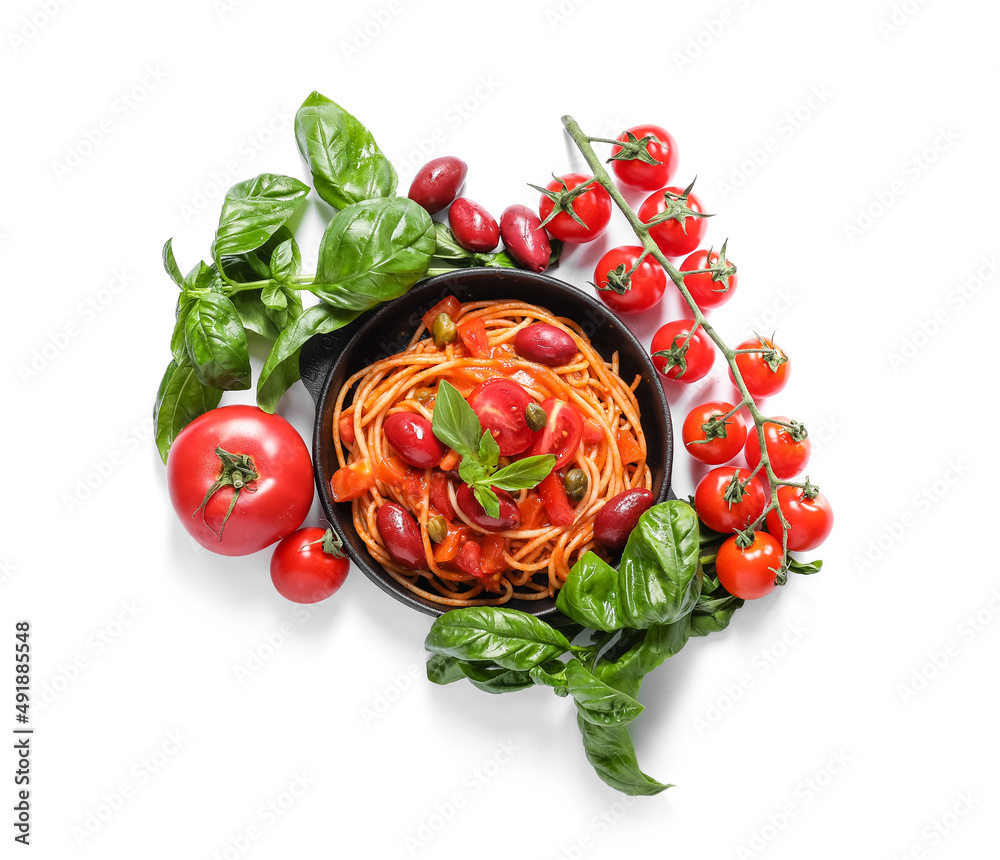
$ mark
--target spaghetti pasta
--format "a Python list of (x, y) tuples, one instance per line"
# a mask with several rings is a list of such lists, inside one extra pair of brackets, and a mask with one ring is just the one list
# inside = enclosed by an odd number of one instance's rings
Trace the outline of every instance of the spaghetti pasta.
[[(374, 479), (352, 502), (353, 524), (372, 556), (401, 586), (418, 596), (447, 607), (504, 604), (511, 600), (534, 601), (555, 596), (577, 558), (596, 547), (593, 536), (594, 517), (608, 499), (635, 487), (651, 488), (652, 480), (635, 392), (640, 376), (628, 382), (620, 378), (617, 352), (605, 362), (576, 323), (524, 302), (499, 300), (464, 303), (451, 312), (458, 326), (480, 319), (488, 336), (489, 357), (476, 357), (461, 338), (440, 348), (422, 323), (404, 351), (375, 362), (348, 379), (337, 396), (333, 418), (335, 454), (341, 471), (361, 465)], [(497, 533), (480, 527), (457, 503), (456, 453), (447, 453), (440, 469), (417, 470), (396, 458), (383, 430), (384, 419), (396, 412), (410, 412), (432, 421), (436, 387), (445, 379), (466, 397), (482, 383), (500, 376), (514, 381), (538, 404), (553, 398), (577, 409), (587, 429), (565, 468), (581, 469), (587, 478), (586, 489), (572, 511), (570, 526), (553, 525), (537, 489), (522, 490), (514, 498), (522, 515), (519, 526)], [(410, 511), (418, 524), (427, 564), (424, 570), (405, 569), (392, 560), (376, 524), (379, 507), (391, 501)], [(536, 322), (558, 327), (575, 341), (577, 354), (561, 367), (547, 367), (525, 359), (513, 347), (517, 332)], [(462, 569), (451, 554), (457, 545), (473, 541), (497, 552), (500, 570), (487, 575)], [(435, 545), (427, 531), (430, 518), (451, 513), (447, 540)], [(448, 503), (439, 497), (432, 503), (431, 484), (444, 480)]]

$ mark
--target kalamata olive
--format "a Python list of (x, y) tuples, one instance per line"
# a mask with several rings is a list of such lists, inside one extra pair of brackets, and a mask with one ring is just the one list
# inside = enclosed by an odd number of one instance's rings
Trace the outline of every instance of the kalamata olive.
[(498, 518), (489, 517), (482, 506), (476, 498), (472, 488), (463, 482), (457, 490), (456, 497), (459, 508), (473, 524), (488, 531), (499, 532), (518, 528), (521, 523), (521, 515), (516, 503), (512, 497), (506, 491), (493, 487), (498, 498), (500, 507), (500, 514)]
[(579, 352), (576, 343), (570, 335), (557, 327), (544, 323), (535, 323), (519, 330), (514, 339), (514, 347), (518, 354), (531, 361), (548, 366), (557, 367), (567, 363)]
[(415, 570), (425, 568), (427, 563), (425, 557), (423, 545), (418, 524), (414, 518), (406, 509), (395, 503), (388, 502), (382, 505), (377, 514), (376, 525), (390, 558), (396, 563), (406, 568)]
[(500, 219), (499, 230), (504, 246), (520, 267), (540, 273), (545, 271), (548, 266), (551, 255), (551, 246), (548, 235), (540, 225), (540, 220), (536, 212), (525, 205), (515, 204), (504, 210)]
[(457, 197), (465, 180), (468, 168), (465, 162), (455, 157), (447, 156), (432, 159), (420, 169), (414, 178), (407, 196), (432, 214), (441, 211)]
[(434, 436), (431, 422), (421, 415), (404, 412), (396, 412), (387, 416), (383, 423), (383, 430), (391, 446), (402, 460), (408, 464), (421, 469), (433, 468), (438, 465), (446, 450), (440, 441)]
[(606, 549), (616, 553), (623, 550), (632, 531), (643, 513), (651, 507), (654, 501), (654, 494), (646, 489), (639, 488), (625, 491), (608, 500), (596, 516), (594, 523), (594, 539)]
[(449, 224), (458, 244), (470, 251), (477, 253), (487, 253), (493, 251), (498, 245), (500, 235), (498, 223), (482, 205), (468, 198), (458, 198), (452, 204), (448, 212)]
[(443, 347), (448, 344), (454, 342), (457, 336), (457, 328), (454, 322), (447, 313), (441, 313), (435, 318), (432, 329), (433, 338), (436, 346)]

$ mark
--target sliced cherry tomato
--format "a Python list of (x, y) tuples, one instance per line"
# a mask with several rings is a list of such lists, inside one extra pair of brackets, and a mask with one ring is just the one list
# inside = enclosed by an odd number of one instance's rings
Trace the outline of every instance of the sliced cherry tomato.
[(617, 137), (620, 141), (627, 142), (631, 139), (636, 143), (640, 143), (647, 137), (651, 138), (644, 147), (647, 154), (657, 163), (649, 164), (638, 158), (626, 159), (614, 158), (622, 150), (622, 146), (612, 146), (612, 154), (611, 167), (617, 177), (623, 184), (639, 190), (652, 191), (668, 185), (676, 172), (679, 160), (678, 148), (674, 137), (665, 129), (660, 126), (651, 124), (642, 124), (630, 128)]
[[(736, 362), (749, 392), (754, 398), (770, 396), (782, 390), (786, 386), (790, 368), (790, 363), (784, 351), (768, 338), (757, 337), (745, 341), (738, 345), (737, 350), (753, 350), (749, 352), (736, 355)], [(736, 383), (731, 369), (729, 376)]]
[(449, 449), (442, 458), (439, 464), (440, 469), (444, 472), (450, 472), (455, 470), (459, 467), (462, 457), (455, 449)]
[(698, 250), (686, 258), (679, 268), (683, 272), (704, 269), (713, 269), (713, 271), (684, 275), (684, 283), (699, 307), (703, 311), (721, 306), (730, 299), (738, 284), (738, 280), (735, 268), (726, 257), (720, 264), (720, 254), (714, 251)]
[(409, 470), (408, 466), (397, 456), (391, 456), (381, 459), (376, 466), (376, 479), (380, 482), (394, 488), (401, 488), (408, 474)]
[(482, 547), (477, 540), (469, 538), (462, 545), (454, 561), (457, 568), (463, 572), (480, 580), (485, 578), (481, 567)]
[(491, 350), (486, 326), (482, 318), (477, 317), (465, 321), (458, 326), (458, 334), (471, 355), (476, 358), (490, 358)]
[[(764, 511), (766, 504), (764, 489), (759, 482), (750, 478), (750, 471), (724, 466), (713, 469), (704, 476), (697, 486), (694, 499), (696, 511), (707, 526), (716, 531), (726, 533), (744, 529), (756, 521)], [(738, 494), (730, 489), (735, 475), (745, 490), (737, 501)]]
[(714, 344), (699, 325), (688, 339), (688, 335), (695, 323), (691, 320), (678, 320), (664, 324), (654, 335), (651, 345), (651, 355), (654, 365), (668, 379), (682, 383), (695, 382), (708, 374), (714, 364), (715, 356)]
[(353, 419), (353, 412), (343, 412), (338, 423), (338, 430), (341, 441), (346, 445), (353, 446), (356, 441)]
[(667, 257), (679, 257), (689, 254), (700, 245), (707, 229), (707, 222), (701, 202), (697, 196), (688, 190), (675, 187), (667, 187), (654, 192), (641, 205), (637, 213), (641, 222), (648, 223), (656, 217), (663, 215), (665, 219), (650, 227), (649, 235)]
[(759, 531), (754, 534), (753, 542), (745, 549), (739, 546), (735, 535), (726, 540), (719, 548), (716, 560), (716, 567), (718, 578), (723, 587), (733, 595), (744, 600), (757, 599), (773, 591), (776, 585), (776, 577), (782, 561), (782, 550), (780, 542), (766, 532)]
[[(589, 175), (572, 173), (555, 178), (547, 184), (540, 199), (539, 214), (547, 232), (556, 239), (572, 243), (583, 243), (592, 241), (602, 234), (610, 222), (612, 211), (612, 203), (608, 192)], [(578, 216), (579, 222), (569, 213), (569, 207)], [(546, 222), (557, 206), (557, 213)], [(586, 190), (579, 191), (584, 185)]]
[(376, 484), (376, 470), (371, 461), (365, 459), (353, 462), (337, 470), (331, 478), (331, 494), (333, 501), (340, 502), (352, 500), (363, 495)]
[(571, 506), (560, 476), (556, 471), (553, 471), (540, 482), (537, 488), (543, 500), (549, 521), (553, 526), (566, 527), (571, 526), (576, 516)]
[(505, 540), (501, 535), (491, 534), (482, 539), (481, 568), (484, 574), (490, 575), (499, 573), (508, 567), (504, 556)]
[(649, 310), (659, 303), (666, 289), (667, 279), (666, 272), (655, 258), (646, 255), (636, 270), (632, 271), (643, 251), (643, 247), (630, 245), (611, 248), (597, 263), (594, 274), (594, 283), (600, 300), (618, 314), (642, 313)]
[(435, 470), (431, 473), (429, 493), (429, 501), (436, 511), (450, 521), (455, 519), (456, 515), (448, 490), (448, 478), (443, 472)]
[(446, 538), (440, 543), (434, 546), (434, 557), (436, 562), (442, 564), (454, 561), (457, 557), (462, 547), (470, 535), (470, 529), (463, 525), (459, 525), (449, 522)]
[(317, 527), (307, 527), (299, 530), (281, 540), (276, 546), (270, 562), (270, 573), (273, 584), (279, 593), (288, 600), (303, 604), (312, 604), (326, 599), (336, 592), (346, 579), (349, 569), (349, 561), (340, 550), (331, 530)]
[[(712, 401), (693, 408), (686, 417), (682, 429), (682, 436), (685, 447), (692, 457), (700, 462), (711, 465), (718, 465), (728, 462), (742, 450), (747, 437), (747, 424), (740, 412), (733, 412), (733, 404), (720, 401)], [(730, 416), (724, 421), (720, 420), (726, 415)]]
[(422, 320), (425, 327), (428, 331), (432, 330), (435, 319), (442, 313), (446, 314), (453, 320), (457, 320), (461, 312), (461, 304), (455, 296), (449, 295), (442, 299), (423, 315)]
[(554, 398), (548, 398), (540, 404), (548, 417), (546, 425), (540, 432), (531, 448), (531, 455), (554, 454), (557, 458), (554, 469), (559, 469), (571, 462), (579, 450), (583, 435), (584, 423), (582, 415), (576, 406)]
[(584, 419), (583, 436), (583, 442), (588, 445), (599, 444), (606, 438), (605, 430), (598, 422), (590, 418)]
[(528, 392), (513, 380), (498, 377), (488, 380), (475, 388), (468, 397), (469, 404), (478, 417), (483, 428), (491, 433), (497, 442), (501, 455), (510, 456), (523, 452), (531, 445), (536, 435), (527, 425), (525, 411), (532, 399)]
[(534, 491), (529, 491), (522, 502), (520, 502), (518, 506), (521, 513), (522, 523), (522, 528), (530, 530), (541, 528), (545, 523), (545, 504), (540, 494)]
[[(800, 474), (808, 463), (811, 451), (811, 442), (807, 436), (803, 436), (780, 424), (768, 421), (763, 426), (766, 447), (771, 465), (776, 477), (783, 480), (788, 480)], [(746, 460), (750, 469), (756, 469), (761, 460), (760, 444), (755, 432), (747, 439), (744, 452)], [(786, 416), (774, 416), (779, 421), (792, 423)]]
[[(808, 490), (790, 486), (779, 486), (777, 493), (777, 500), (788, 523), (787, 545), (788, 551), (810, 551), (821, 545), (829, 535), (833, 526), (833, 511), (827, 498), (815, 488)], [(782, 526), (777, 510), (772, 510), (766, 517), (767, 530), (780, 541), (782, 532)]]
[(631, 431), (620, 429), (616, 433), (616, 442), (620, 455), (623, 464), (637, 463), (645, 459), (645, 455)]

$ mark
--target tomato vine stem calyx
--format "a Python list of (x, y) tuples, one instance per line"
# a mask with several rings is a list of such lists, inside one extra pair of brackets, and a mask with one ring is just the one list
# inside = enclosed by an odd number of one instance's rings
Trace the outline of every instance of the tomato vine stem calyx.
[[(201, 504), (191, 515), (194, 516), (201, 512), (203, 521), (208, 528), (218, 535), (221, 542), (224, 528), (238, 500), (241, 491), (253, 492), (255, 488), (249, 485), (260, 477), (252, 458), (246, 454), (235, 454), (227, 451), (220, 447), (216, 447), (215, 452), (221, 462), (221, 473), (208, 490)], [(227, 510), (217, 533), (204, 519), (206, 506), (213, 495), (222, 488), (228, 486), (233, 487), (233, 493)]]

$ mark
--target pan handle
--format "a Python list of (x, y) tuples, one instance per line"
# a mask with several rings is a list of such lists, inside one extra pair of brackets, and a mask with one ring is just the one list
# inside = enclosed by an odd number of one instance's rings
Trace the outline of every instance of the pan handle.
[(318, 407), (330, 371), (341, 352), (357, 331), (368, 319), (373, 311), (366, 311), (341, 328), (331, 333), (313, 335), (301, 348), (299, 360), (299, 369), (302, 382), (315, 403)]

